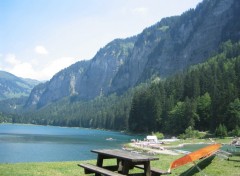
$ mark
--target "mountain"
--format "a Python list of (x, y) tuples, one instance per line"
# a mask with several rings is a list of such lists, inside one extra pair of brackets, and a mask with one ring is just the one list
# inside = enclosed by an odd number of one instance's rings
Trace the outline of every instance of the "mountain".
[(134, 45), (136, 37), (132, 37), (124, 40), (118, 39), (111, 42), (103, 48), (98, 51), (98, 52), (92, 60), (78, 62), (54, 75), (51, 80), (43, 84), (36, 86), (31, 93), (29, 98), (25, 106), (27, 107), (34, 106), (41, 107), (52, 102), (59, 100), (64, 97), (69, 96), (76, 96), (80, 99), (87, 100), (92, 99), (102, 94), (108, 94), (112, 84), (112, 80), (117, 73), (122, 64), (126, 61)]
[(13, 98), (18, 98), (22, 96), (29, 96), (30, 93), (34, 86), (35, 86), (40, 82), (35, 80), (30, 79), (26, 79), (18, 77), (10, 73), (4, 71), (0, 71), (0, 100), (8, 99)]
[(162, 78), (171, 75), (192, 65), (203, 62), (212, 55), (216, 53), (219, 45), (227, 40), (233, 39), (237, 42), (240, 38), (240, 26), (238, 20), (236, 19), (240, 14), (240, 3), (236, 0), (205, 0), (197, 6), (195, 10), (191, 9), (179, 16), (175, 17), (165, 18), (155, 25), (143, 31), (139, 36), (136, 42), (131, 55), (124, 66), (122, 67), (113, 81), (113, 87), (115, 87), (114, 91), (125, 90), (125, 88), (134, 86), (138, 83), (148, 79), (155, 75)]
[(165, 18), (156, 24), (146, 29), (141, 33), (136, 36), (125, 39), (117, 39), (111, 42), (97, 52), (93, 59), (79, 62), (59, 72), (49, 81), (34, 88), (25, 106), (28, 108), (34, 106), (39, 108), (68, 96), (74, 96), (81, 100), (89, 100), (102, 95), (108, 95), (111, 93), (122, 93), (130, 88), (135, 86), (142, 82), (155, 77), (165, 78), (178, 72), (192, 65), (204, 62), (209, 57), (217, 53), (220, 44), (228, 40), (239, 41), (240, 37), (240, 23), (238, 19), (240, 12), (240, 2), (237, 0), (203, 0), (195, 9), (191, 9), (179, 16)]

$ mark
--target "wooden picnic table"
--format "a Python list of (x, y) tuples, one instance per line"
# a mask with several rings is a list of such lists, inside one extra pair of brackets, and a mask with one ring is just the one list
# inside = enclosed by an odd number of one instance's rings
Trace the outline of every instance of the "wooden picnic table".
[[(151, 170), (150, 161), (154, 160), (158, 160), (159, 158), (151, 156), (144, 155), (136, 153), (132, 153), (127, 151), (116, 149), (104, 149), (102, 150), (92, 150), (91, 152), (97, 153), (98, 154), (97, 161), (97, 166), (99, 167), (103, 167), (103, 163), (104, 159), (107, 159), (116, 158), (117, 162), (117, 166), (115, 168), (114, 166), (111, 168), (116, 169), (117, 169), (118, 172), (124, 175), (129, 175), (129, 170), (134, 168), (134, 167), (138, 165), (142, 165), (144, 170), (144, 175), (147, 176), (151, 176)], [(111, 169), (110, 166), (109, 169)]]

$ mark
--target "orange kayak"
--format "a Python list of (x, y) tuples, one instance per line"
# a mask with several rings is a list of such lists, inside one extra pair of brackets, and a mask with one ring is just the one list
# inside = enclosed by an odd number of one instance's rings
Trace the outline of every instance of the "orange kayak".
[(172, 162), (170, 166), (170, 170), (186, 164), (192, 162), (196, 161), (203, 158), (206, 158), (214, 154), (218, 151), (221, 146), (221, 144), (212, 144), (200, 149), (190, 153)]

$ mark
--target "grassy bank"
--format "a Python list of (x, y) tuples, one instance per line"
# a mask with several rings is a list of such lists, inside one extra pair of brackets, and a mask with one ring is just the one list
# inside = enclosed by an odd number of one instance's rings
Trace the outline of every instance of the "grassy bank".
[[(32, 163), (27, 163), (5, 164), (0, 164), (0, 176), (79, 176), (84, 175), (83, 169), (77, 166), (78, 163), (87, 162), (95, 164), (97, 161), (92, 160), (90, 161), (85, 161), (63, 162), (54, 162)], [(207, 166), (201, 165), (201, 167), (205, 167), (203, 171), (209, 176), (227, 176), (225, 175), (232, 176), (240, 176), (240, 171), (239, 173), (240, 165), (240, 157), (232, 157), (229, 161), (221, 159), (222, 158), (215, 157), (212, 161), (208, 161), (204, 163)], [(168, 169), (170, 163), (175, 159), (181, 157), (179, 156), (158, 155), (160, 160), (152, 162), (152, 166), (166, 170)], [(197, 170), (193, 170), (190, 174), (186, 174), (186, 172), (193, 164), (188, 164), (188, 165), (178, 168), (174, 170), (171, 175), (180, 175), (184, 176), (193, 175), (197, 175), (195, 176), (201, 175)], [(115, 164), (113, 160), (109, 160), (107, 164)], [(137, 170), (133, 171), (137, 173)]]
[[(26, 163), (6, 164), (0, 164), (0, 176), (71, 176), (69, 175), (74, 176), (84, 175), (83, 169), (82, 169), (76, 165), (81, 162), (79, 162), (73, 161), (75, 162), (48, 162), (30, 163)], [(95, 162), (93, 161), (89, 161), (93, 163)]]
[[(50, 162), (28, 163), (20, 163), (12, 164), (8, 163), (4, 164), (0, 164), (0, 176), (79, 176), (84, 175), (84, 170), (76, 165), (85, 162), (94, 164), (96, 163), (95, 159), (90, 161), (83, 161), (61, 162)], [(216, 157), (201, 164), (200, 165), (206, 175), (210, 176), (217, 176), (215, 175), (222, 176), (240, 176), (240, 156), (235, 156), (230, 158), (230, 160), (225, 160), (221, 158)], [(159, 160), (151, 162), (151, 166), (165, 170), (169, 168), (170, 163), (181, 156), (181, 155), (174, 156), (158, 154)], [(198, 176), (203, 175), (196, 170), (196, 169), (191, 172), (187, 174), (186, 173), (194, 164), (189, 164), (182, 167), (173, 170), (171, 175), (190, 176)], [(176, 146), (183, 143), (205, 143), (210, 141), (203, 139), (198, 140), (183, 140), (174, 142), (169, 146)], [(222, 143), (228, 143), (233, 139), (230, 138), (226, 139), (213, 139), (217, 142)], [(104, 164), (108, 165), (112, 165), (116, 164), (116, 160), (109, 160)], [(136, 168), (133, 172), (139, 172)]]

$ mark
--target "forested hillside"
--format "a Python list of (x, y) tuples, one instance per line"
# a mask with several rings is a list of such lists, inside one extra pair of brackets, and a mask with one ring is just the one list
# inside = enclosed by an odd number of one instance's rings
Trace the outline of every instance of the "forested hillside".
[(117, 96), (115, 93), (107, 97), (103, 96), (100, 96), (90, 101), (79, 101), (77, 96), (73, 96), (69, 97), (40, 109), (36, 111), (35, 110), (27, 113), (23, 113), (20, 117), (13, 118), (13, 123), (28, 123), (44, 125), (68, 126), (73, 127), (79, 127), (96, 128), (118, 130), (126, 130), (128, 125), (128, 120), (131, 103), (132, 98), (134, 90), (130, 90), (121, 96)]
[(107, 97), (100, 96), (91, 101), (79, 101), (77, 95), (52, 104), (32, 113), (24, 114), (21, 117), (13, 118), (13, 122), (28, 123), (47, 125), (74, 126), (120, 130), (128, 130), (134, 132), (148, 132), (159, 131), (168, 134), (181, 134), (190, 126), (195, 129), (200, 130), (211, 130), (213, 133), (217, 127), (221, 124), (225, 126), (229, 132), (240, 127), (240, 56), (240, 43), (233, 44), (229, 41), (222, 45), (218, 54), (202, 64), (196, 65), (186, 70), (164, 80), (156, 79), (152, 80), (147, 84), (143, 84), (130, 90), (120, 97), (114, 94)]
[(215, 131), (215, 129), (221, 125), (226, 127), (229, 132), (240, 127), (240, 47), (240, 43), (232, 44), (230, 41), (221, 46), (221, 53), (211, 58), (205, 63), (194, 66), (187, 70), (163, 81), (157, 83), (153, 83), (148, 89), (144, 89), (135, 92), (130, 113), (129, 122), (129, 131), (144, 132), (159, 131), (170, 134), (181, 134), (190, 126), (195, 129), (200, 130), (208, 130)]
[(7, 115), (0, 112), (0, 123), (12, 122), (12, 116), (8, 115), (10, 114)]

